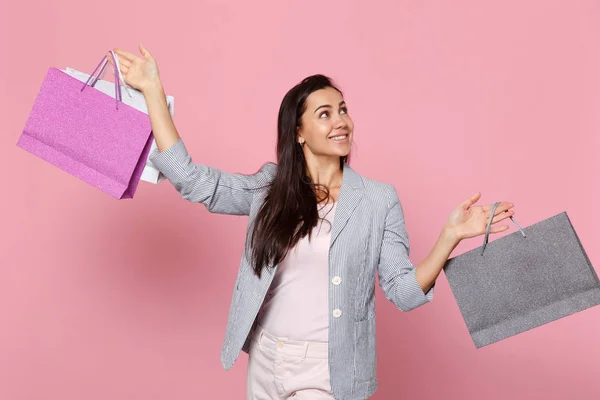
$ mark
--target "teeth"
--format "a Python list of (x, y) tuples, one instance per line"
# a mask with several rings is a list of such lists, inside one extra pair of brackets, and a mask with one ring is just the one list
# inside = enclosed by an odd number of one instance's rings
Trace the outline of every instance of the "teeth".
[(337, 136), (330, 138), (337, 141), (345, 139), (347, 136), (348, 135), (344, 135), (340, 136)]

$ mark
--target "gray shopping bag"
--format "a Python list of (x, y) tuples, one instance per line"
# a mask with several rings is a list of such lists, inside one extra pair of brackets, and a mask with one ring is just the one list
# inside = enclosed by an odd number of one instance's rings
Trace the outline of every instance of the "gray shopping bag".
[[(449, 259), (444, 268), (449, 284), (476, 347), (479, 348), (572, 314), (600, 304), (600, 281), (565, 211), (557, 215), (522, 229), (512, 217), (519, 230), (487, 244), (492, 220), (488, 224), (483, 246)], [(491, 212), (493, 216), (499, 203), (495, 203)]]

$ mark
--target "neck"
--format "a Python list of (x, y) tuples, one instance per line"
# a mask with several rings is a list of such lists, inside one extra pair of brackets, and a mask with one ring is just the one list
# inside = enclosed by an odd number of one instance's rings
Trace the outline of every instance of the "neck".
[(334, 157), (320, 158), (315, 157), (310, 160), (307, 160), (307, 172), (313, 183), (323, 185), (330, 189), (341, 187), (343, 175), (343, 171), (340, 167), (340, 159), (339, 155)]

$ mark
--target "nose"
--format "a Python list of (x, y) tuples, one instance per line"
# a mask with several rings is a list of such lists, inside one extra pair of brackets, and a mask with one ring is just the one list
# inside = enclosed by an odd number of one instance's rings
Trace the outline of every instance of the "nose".
[(335, 129), (341, 129), (347, 127), (347, 122), (345, 118), (341, 115), (337, 114), (335, 118), (334, 123), (333, 125)]

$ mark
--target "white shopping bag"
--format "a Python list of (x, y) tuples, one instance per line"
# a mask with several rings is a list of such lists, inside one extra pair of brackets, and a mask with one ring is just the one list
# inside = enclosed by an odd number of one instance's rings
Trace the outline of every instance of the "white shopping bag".
[[(147, 105), (144, 96), (141, 92), (128, 86), (122, 86), (122, 102), (144, 113), (148, 114)], [(155, 167), (148, 158), (140, 179), (144, 181), (156, 184), (159, 183), (165, 179), (164, 175)], [(115, 97), (115, 83), (99, 79), (93, 87), (98, 90), (112, 97)], [(75, 69), (67, 67), (63, 72), (83, 82), (88, 81), (89, 75)], [(166, 96), (166, 99), (171, 117), (174, 116), (174, 96)], [(151, 145), (150, 153), (157, 148), (154, 138)]]

